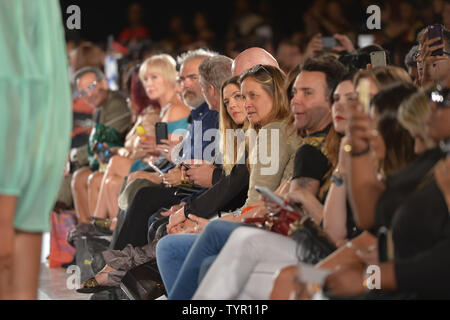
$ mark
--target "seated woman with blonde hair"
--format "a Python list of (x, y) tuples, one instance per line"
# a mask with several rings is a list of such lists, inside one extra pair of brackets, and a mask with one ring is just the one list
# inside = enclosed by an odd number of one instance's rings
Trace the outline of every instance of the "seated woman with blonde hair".
[(186, 129), (188, 125), (188, 117), (190, 113), (190, 108), (183, 104), (176, 93), (176, 79), (177, 75), (175, 60), (166, 53), (148, 58), (139, 68), (139, 81), (135, 73), (132, 82), (132, 90), (141, 86), (149, 99), (158, 103), (161, 107), (160, 111), (152, 108), (147, 108), (127, 136), (127, 142), (124, 148), (119, 149), (118, 154), (111, 159), (102, 180), (99, 197), (92, 215), (96, 218), (110, 218), (105, 222), (105, 226), (114, 229), (114, 222), (110, 219), (115, 217), (118, 211), (118, 198), (124, 177), (130, 172), (145, 168), (148, 161), (153, 161), (160, 153), (156, 150), (155, 133), (155, 123), (159, 121), (166, 122), (168, 126), (169, 139), (176, 139), (173, 132), (178, 129)]

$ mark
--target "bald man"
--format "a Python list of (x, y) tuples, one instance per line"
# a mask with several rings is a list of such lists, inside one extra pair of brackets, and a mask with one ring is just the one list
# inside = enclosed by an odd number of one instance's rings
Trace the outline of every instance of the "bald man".
[(234, 60), (232, 66), (232, 73), (234, 77), (241, 74), (245, 71), (259, 64), (270, 65), (279, 68), (279, 64), (276, 60), (270, 53), (263, 49), (258, 47), (254, 47), (247, 49), (240, 53)]

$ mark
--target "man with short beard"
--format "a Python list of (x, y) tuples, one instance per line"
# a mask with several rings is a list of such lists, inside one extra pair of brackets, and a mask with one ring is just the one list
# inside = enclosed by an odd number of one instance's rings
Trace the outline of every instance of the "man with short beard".
[(339, 82), (345, 71), (344, 66), (333, 58), (328, 58), (325, 57), (308, 59), (304, 64), (300, 73), (297, 77), (293, 85), (292, 92), (291, 107), (294, 115), (296, 129), (305, 135), (303, 138), (304, 143), (297, 152), (294, 163), (294, 170), (293, 179), (297, 183), (292, 183), (290, 189), (290, 194), (294, 194), (298, 188), (305, 188), (318, 197), (321, 202), (324, 201), (324, 194), (326, 190), (321, 189), (325, 186), (331, 174), (331, 164), (324, 152), (324, 144), (329, 135), (336, 134), (334, 130), (330, 131), (332, 126), (331, 105), (332, 104), (331, 97), (332, 92)]

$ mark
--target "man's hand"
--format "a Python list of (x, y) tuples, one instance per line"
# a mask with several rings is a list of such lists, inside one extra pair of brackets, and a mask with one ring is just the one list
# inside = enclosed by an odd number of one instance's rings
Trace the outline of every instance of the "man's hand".
[(307, 46), (305, 51), (304, 60), (315, 57), (316, 56), (318, 52), (322, 51), (323, 49), (322, 35), (320, 33), (313, 36), (313, 37), (309, 42)]
[(209, 163), (205, 163), (201, 164), (190, 164), (191, 169), (185, 171), (186, 182), (187, 181), (192, 184), (198, 185), (203, 187), (208, 188), (212, 187), (212, 179), (215, 166)]
[(352, 42), (346, 35), (340, 34), (334, 34), (333, 36), (337, 41), (340, 45), (333, 47), (332, 50), (339, 51), (344, 51), (351, 52), (356, 51)]
[(181, 183), (182, 172), (181, 171), (180, 166), (178, 166), (168, 171), (168, 173), (164, 174), (163, 177), (163, 182), (166, 186), (170, 188), (171, 187), (180, 185)]

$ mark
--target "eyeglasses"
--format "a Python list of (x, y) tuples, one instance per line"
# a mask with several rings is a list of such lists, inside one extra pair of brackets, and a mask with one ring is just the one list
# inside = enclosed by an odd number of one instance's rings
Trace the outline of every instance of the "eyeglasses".
[[(418, 59), (421, 54), (421, 53), (419, 50), (415, 52), (413, 56), (414, 61), (417, 62)], [(443, 51), (443, 54), (449, 56), (450, 56), (450, 52)]]
[(92, 92), (97, 85), (98, 84), (97, 81), (93, 81), (86, 89), (79, 92), (79, 96), (83, 98), (84, 97), (90, 92)]
[(430, 97), (431, 101), (435, 102), (438, 108), (445, 108), (450, 107), (450, 88), (442, 88), (442, 87), (438, 85), (436, 89), (430, 93)]

